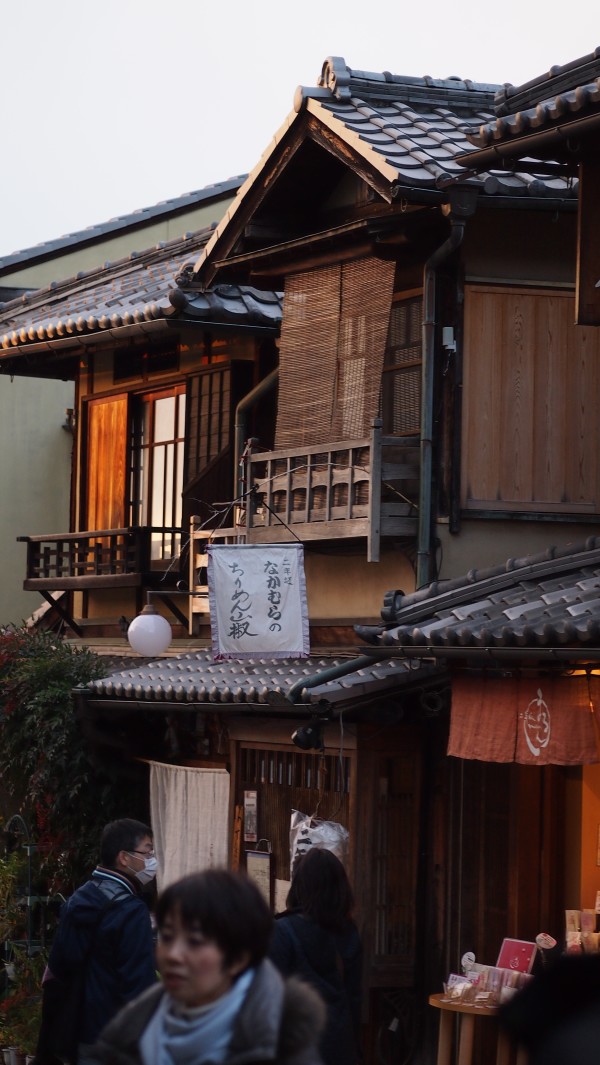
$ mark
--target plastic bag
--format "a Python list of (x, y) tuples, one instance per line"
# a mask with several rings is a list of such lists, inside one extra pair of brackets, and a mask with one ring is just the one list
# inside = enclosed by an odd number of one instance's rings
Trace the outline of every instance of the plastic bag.
[(290, 824), (290, 874), (292, 875), (298, 859), (312, 847), (316, 847), (332, 851), (345, 866), (347, 864), (348, 856), (349, 833), (347, 829), (339, 823), (331, 821), (324, 821), (293, 809)]

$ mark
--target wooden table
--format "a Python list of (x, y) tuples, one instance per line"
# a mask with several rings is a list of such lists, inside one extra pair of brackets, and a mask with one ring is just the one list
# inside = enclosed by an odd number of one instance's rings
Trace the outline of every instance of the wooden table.
[[(473, 1005), (447, 999), (443, 993), (429, 996), (429, 1004), (440, 1011), (440, 1022), (438, 1044), (437, 1065), (451, 1065), (454, 1033), (454, 1018), (456, 1014), (459, 1025), (459, 1039), (457, 1065), (472, 1065), (475, 1018), (496, 1018), (498, 1010), (494, 1007)], [(496, 1019), (495, 1023), (497, 1032), (496, 1053), (496, 1065), (510, 1065), (512, 1044), (508, 1034), (498, 1026)], [(525, 1065), (526, 1059), (522, 1050), (517, 1051), (516, 1065)]]

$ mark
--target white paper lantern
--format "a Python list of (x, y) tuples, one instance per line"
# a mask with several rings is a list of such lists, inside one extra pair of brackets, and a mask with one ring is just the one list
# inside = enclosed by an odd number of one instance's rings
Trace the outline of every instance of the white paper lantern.
[(136, 618), (130, 624), (127, 631), (127, 638), (133, 650), (145, 656), (159, 655), (166, 650), (172, 640), (172, 630), (168, 621), (156, 611), (152, 605), (148, 604)]

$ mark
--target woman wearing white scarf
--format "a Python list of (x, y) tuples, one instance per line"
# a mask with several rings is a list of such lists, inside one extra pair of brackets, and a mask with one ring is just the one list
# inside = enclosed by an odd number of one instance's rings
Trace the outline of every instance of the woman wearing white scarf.
[(94, 1059), (105, 1065), (272, 1065), (322, 1065), (316, 1047), (324, 1020), (324, 1008), (319, 996), (296, 980), (284, 981), (265, 957), (272, 930), (272, 916), (258, 889), (247, 877), (222, 870), (206, 870), (170, 885), (158, 901), (156, 915), (158, 927), (157, 964), (163, 981), (128, 1005), (105, 1029), (93, 1051)]

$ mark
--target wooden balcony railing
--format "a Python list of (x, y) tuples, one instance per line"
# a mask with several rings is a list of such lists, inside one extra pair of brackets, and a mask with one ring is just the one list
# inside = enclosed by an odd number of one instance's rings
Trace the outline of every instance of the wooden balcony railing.
[(294, 449), (248, 454), (246, 467), (247, 485), (250, 492), (246, 509), (246, 535), (248, 543), (281, 542), (290, 539), (290, 529), (302, 541), (363, 537), (367, 540), (368, 561), (379, 561), (381, 539), (416, 535), (419, 486), (419, 439), (414, 437), (402, 438), (383, 435), (377, 421), (369, 437), (300, 449)]
[(26, 577), (23, 587), (27, 590), (50, 590), (85, 589), (100, 585), (113, 585), (121, 587), (141, 585), (146, 574), (150, 568), (150, 554), (151, 528), (130, 528), (124, 529), (99, 530), (51, 535), (22, 536), (17, 539), (27, 544), (27, 560)]

